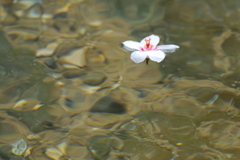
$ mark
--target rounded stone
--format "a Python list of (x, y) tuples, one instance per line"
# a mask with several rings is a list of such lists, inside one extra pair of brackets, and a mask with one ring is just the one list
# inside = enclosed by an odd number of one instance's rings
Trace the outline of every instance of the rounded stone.
[(81, 78), (83, 80), (84, 84), (91, 85), (99, 85), (103, 83), (106, 79), (106, 76), (104, 74), (100, 73), (90, 73), (86, 75)]
[(126, 107), (125, 109), (124, 105), (119, 102), (116, 101), (109, 97), (103, 97), (97, 101), (90, 110), (90, 112), (102, 112), (109, 113), (122, 114), (126, 112)]

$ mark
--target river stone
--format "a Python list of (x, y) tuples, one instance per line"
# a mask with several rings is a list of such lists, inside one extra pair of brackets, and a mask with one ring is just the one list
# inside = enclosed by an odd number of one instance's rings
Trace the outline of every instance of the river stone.
[(79, 49), (75, 49), (69, 52), (71, 53), (68, 54), (63, 56), (59, 59), (59, 63), (63, 64), (67, 64), (74, 65), (80, 67), (82, 67), (86, 65), (86, 61), (85, 56), (86, 48), (77, 48)]
[(106, 76), (104, 74), (98, 73), (92, 73), (88, 74), (82, 77), (83, 82), (86, 84), (91, 85), (99, 85), (101, 84), (106, 80)]
[(102, 112), (109, 113), (122, 114), (126, 112), (126, 109), (123, 104), (119, 103), (120, 102), (117, 102), (111, 98), (109, 97), (103, 97), (97, 101), (90, 110), (90, 112)]
[(51, 69), (57, 69), (57, 64), (55, 60), (51, 58), (50, 59), (46, 59), (44, 62), (45, 65)]
[(70, 69), (65, 71), (62, 73), (62, 74), (64, 78), (68, 79), (77, 78), (81, 76), (87, 74), (81, 70), (77, 69)]

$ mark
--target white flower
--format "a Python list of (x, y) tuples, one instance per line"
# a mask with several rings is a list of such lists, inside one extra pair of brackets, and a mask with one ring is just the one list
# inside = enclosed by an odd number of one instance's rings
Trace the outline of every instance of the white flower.
[(133, 51), (130, 58), (136, 63), (138, 63), (143, 62), (146, 58), (146, 62), (148, 65), (148, 61), (149, 59), (151, 60), (159, 63), (160, 62), (165, 58), (165, 53), (170, 53), (175, 51), (179, 46), (171, 44), (167, 45), (161, 45), (157, 46), (158, 42), (159, 44), (160, 39), (158, 36), (154, 35), (149, 35), (151, 36), (146, 37), (139, 43), (140, 42), (130, 41), (130, 40), (122, 42), (123, 44), (125, 49), (129, 51)]

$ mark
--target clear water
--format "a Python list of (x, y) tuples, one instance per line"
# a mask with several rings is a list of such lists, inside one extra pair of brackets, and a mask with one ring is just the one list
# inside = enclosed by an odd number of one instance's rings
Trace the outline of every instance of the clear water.
[[(240, 44), (240, 1), (232, 0), (121, 0), (0, 0), (0, 159), (7, 160), (115, 160), (240, 160), (240, 154), (240, 76), (239, 72)], [(139, 41), (152, 33), (161, 37), (161, 44), (175, 44), (180, 46), (179, 50), (168, 55), (164, 61), (157, 63), (150, 61), (148, 66), (144, 63), (136, 64), (129, 58), (131, 53), (122, 48), (121, 42), (128, 40)]]

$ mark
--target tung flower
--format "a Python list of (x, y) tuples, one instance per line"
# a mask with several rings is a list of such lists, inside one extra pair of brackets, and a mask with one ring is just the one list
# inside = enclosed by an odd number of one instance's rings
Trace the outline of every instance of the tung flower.
[(160, 39), (158, 36), (154, 35), (149, 35), (151, 36), (146, 37), (139, 43), (140, 42), (130, 41), (130, 40), (122, 42), (124, 46), (125, 49), (129, 51), (133, 51), (130, 58), (136, 63), (139, 63), (144, 61), (145, 59), (147, 65), (148, 63), (149, 58), (151, 60), (159, 63), (160, 62), (165, 58), (165, 53), (170, 53), (175, 51), (179, 46), (171, 44), (167, 45), (161, 45), (157, 46), (158, 42), (159, 44)]

